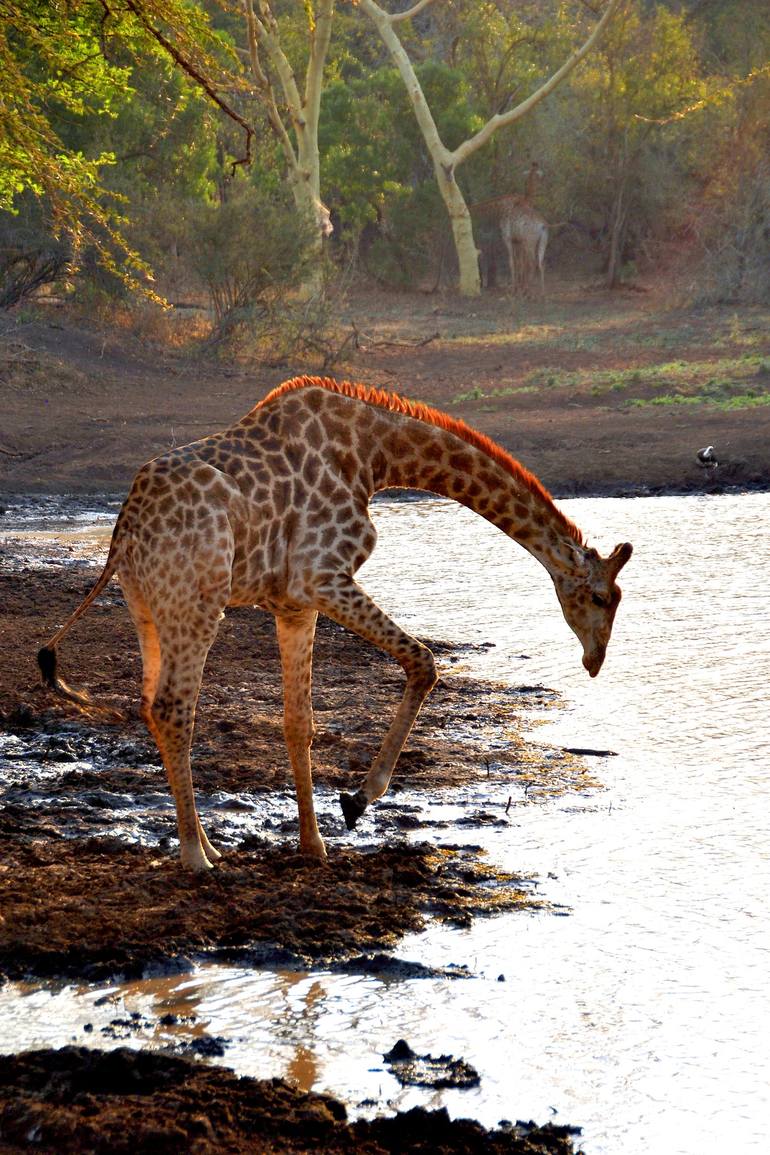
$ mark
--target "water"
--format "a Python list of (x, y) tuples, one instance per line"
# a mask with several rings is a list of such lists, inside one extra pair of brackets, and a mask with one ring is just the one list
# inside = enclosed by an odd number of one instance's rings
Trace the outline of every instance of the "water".
[[(618, 752), (589, 762), (606, 789), (514, 808), (510, 827), (468, 832), (502, 867), (540, 874), (545, 896), (571, 908), (570, 918), (536, 913), (481, 921), (466, 931), (437, 928), (403, 942), (399, 955), (436, 965), (467, 964), (472, 978), (398, 980), (326, 974), (257, 973), (225, 966), (110, 988), (110, 1002), (96, 1008), (93, 988), (0, 990), (0, 1047), (7, 1050), (44, 1042), (60, 1045), (75, 1037), (107, 1045), (116, 1007), (139, 1016), (127, 1033), (129, 1045), (158, 1045), (175, 1033), (158, 1022), (167, 1011), (197, 1018), (185, 1030), (228, 1039), (225, 1062), (244, 1074), (291, 1076), (302, 1086), (336, 1093), (355, 1111), (437, 1104), (490, 1125), (505, 1117), (579, 1123), (586, 1155), (701, 1155), (764, 1152), (770, 1059), (770, 1017), (766, 995), (770, 947), (765, 908), (770, 889), (767, 829), (770, 739), (765, 725), (770, 681), (770, 641), (764, 581), (770, 569), (770, 495), (568, 501), (562, 507), (603, 551), (628, 538), (636, 549), (620, 580), (624, 592), (605, 666), (593, 682), (580, 665), (580, 646), (564, 624), (546, 571), (481, 520), (449, 502), (379, 503), (374, 511), (381, 542), (360, 580), (397, 620), (419, 635), (496, 645), (466, 653), (465, 671), (518, 684), (543, 682), (563, 693), (567, 708), (533, 720), (533, 739)], [(480, 1088), (462, 1091), (401, 1090), (381, 1060), (400, 1035), (418, 1052), (459, 1054), (482, 1074)]]

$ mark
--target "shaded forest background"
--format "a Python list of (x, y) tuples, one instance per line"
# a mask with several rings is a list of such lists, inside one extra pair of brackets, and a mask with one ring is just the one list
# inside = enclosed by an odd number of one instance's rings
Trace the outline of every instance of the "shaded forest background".
[[(324, 272), (314, 308), (327, 307), (335, 288), (363, 277), (393, 288), (450, 289), (458, 283), (449, 220), (404, 83), (370, 19), (353, 3), (232, 3), (228, 0), (1, 2), (0, 65), (6, 77), (0, 109), (0, 307), (17, 307), (38, 293), (56, 294), (94, 315), (163, 314), (163, 302), (204, 304), (215, 340), (257, 330), (266, 341), (292, 344), (309, 328), (308, 269)], [(533, 200), (551, 227), (549, 275), (578, 271), (614, 286), (648, 278), (674, 278), (691, 301), (762, 303), (770, 298), (770, 11), (765, 0), (622, 0), (599, 42), (568, 78), (525, 116), (497, 132), (456, 171), (456, 179), (469, 206), (509, 192), (523, 194), (528, 170), (535, 161), (543, 172)], [(558, 0), (438, 0), (397, 26), (442, 138), (451, 149), (536, 90), (586, 37), (598, 14), (584, 3)], [(321, 20), (331, 21), (317, 127), (318, 183), (335, 231), (319, 248), (318, 222), (298, 212), (288, 157), (304, 127), (282, 100), (283, 67), (306, 84)], [(261, 56), (249, 71), (248, 9), (281, 47), (278, 56), (259, 41)]]

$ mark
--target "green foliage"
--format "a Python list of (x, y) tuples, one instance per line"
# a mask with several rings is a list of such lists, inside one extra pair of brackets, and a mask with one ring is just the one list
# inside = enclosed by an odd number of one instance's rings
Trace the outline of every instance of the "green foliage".
[[(249, 185), (261, 212), (269, 214), (287, 199), (285, 158), (275, 141), (246, 60), (243, 9), (229, 0), (13, 0), (0, 0), (0, 230), (12, 258), (5, 268), (9, 300), (77, 263), (110, 292), (149, 285), (149, 265), (167, 286), (196, 247), (189, 241), (199, 225), (210, 236), (223, 229), (223, 251), (240, 258), (234, 234)], [(536, 205), (551, 221), (578, 220), (583, 233), (553, 232), (550, 260), (571, 237), (594, 235), (610, 281), (648, 267), (674, 236), (703, 249), (696, 290), (704, 299), (759, 301), (770, 298), (770, 75), (770, 10), (764, 0), (712, 0), (705, 5), (625, 1), (596, 49), (563, 86), (531, 115), (495, 136), (461, 168), (458, 178), (470, 201), (524, 188), (524, 172), (532, 158), (545, 170)], [(435, 273), (444, 255), (449, 228), (433, 170), (404, 87), (373, 28), (354, 5), (337, 5), (325, 78), (320, 127), (321, 196), (335, 212), (334, 252), (361, 255), (366, 268), (386, 283), (408, 285)], [(444, 142), (451, 148), (537, 88), (583, 38), (596, 15), (578, 0), (536, 0), (514, 4), (488, 0), (457, 0), (430, 6), (399, 27)], [(273, 2), (288, 63), (303, 75), (316, 4)], [(274, 283), (293, 284), (295, 263), (280, 239), (284, 226), (277, 220)], [(251, 167), (232, 168), (245, 152), (244, 118), (252, 126)], [(299, 242), (294, 209), (286, 209)], [(209, 278), (218, 254), (207, 256)], [(224, 102), (236, 119), (221, 115)], [(242, 267), (235, 279), (250, 280)]]
[[(365, 225), (379, 224), (380, 230), (367, 252), (367, 267), (380, 279), (393, 284), (410, 284), (434, 262), (438, 234), (446, 232), (445, 215), (434, 178), (433, 169), (399, 74), (392, 67), (381, 67), (366, 77), (340, 78), (328, 84), (323, 96), (320, 138), (322, 161), (322, 186), (336, 210), (341, 227), (338, 240), (347, 238), (355, 249)], [(454, 145), (478, 129), (482, 123), (474, 109), (469, 85), (460, 73), (439, 62), (429, 61), (417, 70), (423, 90), (444, 139)]]
[[(221, 77), (224, 71), (215, 54), (219, 44), (210, 33), (205, 12), (184, 0), (145, 0), (140, 4), (118, 3), (110, 7), (93, 0), (0, 0), (0, 68), (5, 82), (0, 107), (0, 208), (13, 214), (24, 192), (39, 198), (53, 236), (67, 236), (74, 259), (92, 248), (105, 268), (132, 288), (141, 288), (151, 296), (149, 267), (127, 239), (126, 152), (119, 147), (130, 137), (129, 124), (155, 148), (168, 134), (159, 121), (180, 126), (182, 108), (192, 103), (189, 83), (183, 95), (182, 74), (175, 74), (172, 59), (153, 31), (160, 29), (161, 40), (174, 36), (178, 54), (193, 62), (193, 67)], [(190, 142), (189, 124), (182, 129), (188, 160), (198, 151)], [(175, 104), (169, 109), (169, 87), (177, 90)], [(155, 116), (146, 116), (151, 104)], [(195, 164), (179, 165), (189, 171)]]
[(270, 316), (288, 291), (299, 286), (306, 267), (308, 251), (312, 238), (312, 229), (299, 227), (295, 213), (285, 204), (275, 203), (242, 180), (234, 190), (232, 196), (222, 204), (198, 204), (190, 216), (190, 249), (195, 270), (208, 293), (220, 333), (229, 333), (241, 325), (250, 324)]
[(682, 195), (688, 193), (692, 164), (699, 146), (692, 134), (692, 123), (672, 118), (706, 94), (693, 31), (686, 18), (659, 5), (649, 10), (629, 2), (622, 6), (593, 54), (588, 57), (548, 112), (549, 153), (557, 158), (560, 186), (558, 214), (576, 216), (600, 237), (609, 283), (616, 284), (623, 266), (635, 260), (642, 238), (662, 234), (681, 223)]

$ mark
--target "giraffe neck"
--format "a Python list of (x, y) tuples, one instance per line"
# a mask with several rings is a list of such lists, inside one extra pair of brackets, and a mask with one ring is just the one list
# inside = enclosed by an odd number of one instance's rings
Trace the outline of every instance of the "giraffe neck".
[(491, 439), (444, 413), (384, 391), (324, 378), (295, 378), (278, 387), (239, 423), (239, 429), (262, 440), (262, 447), (273, 453), (285, 440), (291, 461), (304, 462), (303, 475), (317, 480), (321, 469), (332, 473), (322, 483), (339, 501), (345, 489), (359, 507), (364, 507), (375, 492), (390, 488), (415, 488), (445, 496), (465, 505), (521, 544), (554, 576), (574, 573), (586, 555), (581, 532), (556, 506), (540, 482)]
[(469, 443), (447, 430), (410, 418), (399, 417), (396, 430), (377, 445), (372, 456), (372, 492), (393, 487), (413, 488), (428, 491), (457, 501), (488, 521), (525, 548), (552, 574), (573, 572), (577, 557), (584, 553), (581, 533), (558, 509), (540, 483), (517, 464), (514, 471), (481, 448)]

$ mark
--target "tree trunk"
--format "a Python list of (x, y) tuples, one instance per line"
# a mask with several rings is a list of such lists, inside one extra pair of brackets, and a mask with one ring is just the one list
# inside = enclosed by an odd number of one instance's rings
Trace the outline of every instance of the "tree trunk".
[(607, 287), (613, 289), (618, 287), (621, 281), (623, 249), (628, 215), (628, 141), (624, 139), (620, 158), (618, 179), (610, 224), (609, 249), (606, 282)]
[(402, 78), (425, 143), (432, 160), (437, 183), (448, 212), (459, 265), (459, 288), (462, 295), (473, 296), (480, 294), (480, 282), (478, 258), (469, 211), (455, 180), (456, 168), (490, 139), (502, 127), (512, 123), (533, 108), (563, 81), (592, 48), (618, 5), (619, 0), (610, 0), (586, 41), (561, 67), (528, 98), (506, 113), (495, 115), (473, 136), (451, 151), (443, 143), (411, 62), (394, 28), (395, 23), (410, 19), (430, 4), (432, 0), (417, 0), (411, 8), (390, 15), (374, 0), (357, 0), (359, 8), (365, 12), (377, 29)]
[(459, 292), (465, 296), (477, 296), (481, 290), (478, 253), (473, 232), (470, 213), (457, 183), (445, 173), (443, 169), (437, 169), (437, 179), (439, 188), (449, 216), (459, 267)]
[[(258, 14), (254, 11), (253, 0), (244, 0), (251, 65), (271, 127), (281, 147), (287, 165), (287, 177), (298, 216), (315, 227), (311, 242), (311, 265), (302, 290), (304, 297), (318, 296), (323, 286), (323, 234), (319, 226), (318, 207), (320, 203), (320, 162), (318, 142), (318, 130), (324, 69), (330, 40), (335, 0), (320, 0), (310, 32), (309, 58), (306, 71), (304, 93), (300, 92), (296, 76), (281, 44), (279, 25), (268, 0), (258, 0)], [(259, 59), (259, 48), (265, 51), (279, 80), (294, 136), (292, 140), (278, 107), (271, 82)]]
[(620, 283), (620, 272), (622, 264), (623, 246), (623, 234), (626, 230), (626, 201), (625, 190), (621, 184), (612, 207), (612, 221), (610, 225), (610, 252), (607, 256), (607, 289), (616, 289)]
[(402, 78), (417, 121), (432, 161), (437, 183), (448, 213), (458, 259), (460, 292), (464, 295), (472, 296), (480, 294), (480, 282), (477, 253), (469, 211), (454, 177), (454, 166), (451, 155), (442, 142), (436, 125), (411, 62), (392, 26), (392, 18), (372, 0), (359, 0), (361, 8), (365, 11), (377, 28)]

